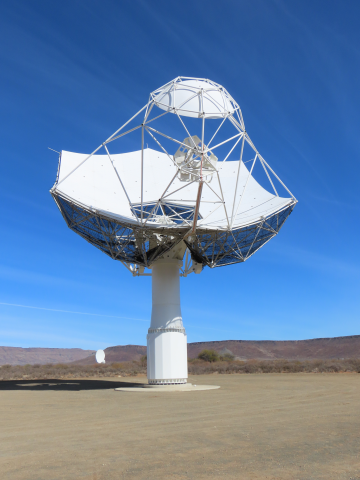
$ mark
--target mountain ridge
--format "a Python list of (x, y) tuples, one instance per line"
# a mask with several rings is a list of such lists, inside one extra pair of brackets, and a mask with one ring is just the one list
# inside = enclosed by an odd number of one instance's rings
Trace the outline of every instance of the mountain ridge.
[[(243, 360), (255, 359), (260, 360), (286, 359), (291, 360), (331, 359), (338, 358), (360, 358), (360, 334), (347, 336), (309, 339), (301, 340), (225, 340), (188, 343), (188, 359), (196, 358), (203, 349), (211, 349), (221, 353), (221, 351), (229, 351), (237, 358)], [(0, 365), (9, 364), (14, 365), (60, 363), (73, 363), (86, 365), (95, 364), (95, 350), (83, 350), (79, 348), (38, 348), (0, 347)], [(130, 361), (139, 361), (142, 356), (146, 354), (146, 346), (140, 345), (121, 345), (105, 348), (106, 363)]]
[[(349, 336), (335, 337), (300, 340), (233, 340), (198, 342), (188, 343), (188, 359), (196, 358), (199, 353), (204, 349), (210, 349), (215, 350), (220, 353), (224, 349), (228, 350), (237, 358), (243, 360), (255, 359), (260, 360), (286, 359), (291, 360), (331, 359), (338, 358), (360, 358), (360, 335), (353, 335)], [(106, 361), (110, 363), (117, 362), (140, 360), (141, 356), (146, 355), (146, 346), (132, 345), (126, 345), (124, 346), (115, 346), (105, 349)], [(92, 354), (88, 357), (75, 362), (76, 363), (85, 365), (95, 363), (95, 357)]]
[(6, 346), (0, 346), (0, 365), (8, 364), (13, 365), (39, 364), (43, 365), (49, 363), (68, 363), (85, 358), (90, 355), (95, 354), (95, 350), (84, 350), (80, 348), (51, 348), (31, 347), (27, 348)]

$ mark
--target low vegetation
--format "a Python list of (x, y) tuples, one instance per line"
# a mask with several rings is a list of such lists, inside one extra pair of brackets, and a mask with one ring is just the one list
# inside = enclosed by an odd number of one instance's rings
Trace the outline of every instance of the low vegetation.
[[(215, 351), (216, 357), (212, 354), (208, 357), (204, 354), (195, 359), (189, 360), (189, 374), (193, 375), (210, 374), (246, 374), (269, 373), (338, 373), (355, 372), (360, 373), (360, 359), (309, 360), (305, 361), (291, 360), (255, 360), (241, 361), (219, 355)], [(27, 380), (50, 379), (65, 379), (94, 377), (98, 378), (105, 377), (128, 377), (140, 375), (146, 375), (146, 356), (139, 361), (92, 365), (87, 366), (72, 364), (57, 364), (16, 366), (6, 365), (0, 366), (0, 380)]]
[(210, 362), (211, 363), (216, 362), (220, 360), (219, 354), (214, 350), (208, 350), (206, 349), (201, 352), (200, 353), (197, 358), (206, 362)]
[(220, 357), (218, 361), (205, 361), (200, 358), (194, 359), (189, 361), (189, 373), (194, 375), (215, 373), (222, 374), (230, 374), (234, 373), (243, 374), (270, 373), (332, 373), (355, 372), (360, 373), (360, 359), (343, 359), (321, 360), (303, 360), (305, 361), (280, 359), (274, 360), (249, 360), (245, 361), (233, 360), (228, 360)]
[(203, 349), (199, 354), (197, 358), (211, 363), (221, 361), (230, 361), (234, 360), (234, 355), (230, 353), (226, 353), (223, 355), (220, 354), (214, 350)]
[(85, 365), (67, 364), (57, 364), (35, 365), (16, 366), (6, 365), (0, 366), (0, 380), (18, 380), (53, 379), (57, 378), (64, 379), (78, 378), (97, 377), (120, 377), (135, 376), (141, 374), (146, 374), (146, 365), (144, 366), (143, 361), (139, 362), (119, 362), (108, 364)]

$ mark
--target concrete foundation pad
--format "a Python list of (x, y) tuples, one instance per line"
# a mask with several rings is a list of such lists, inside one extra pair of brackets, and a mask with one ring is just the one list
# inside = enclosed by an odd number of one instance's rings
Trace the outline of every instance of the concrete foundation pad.
[(114, 391), (133, 392), (152, 392), (156, 391), (156, 393), (161, 392), (187, 392), (208, 390), (219, 389), (221, 386), (211, 385), (196, 385), (189, 383), (184, 384), (164, 385), (148, 385), (150, 384), (143, 385), (139, 385), (139, 387), (134, 387), (133, 385), (130, 387), (125, 387), (115, 388)]

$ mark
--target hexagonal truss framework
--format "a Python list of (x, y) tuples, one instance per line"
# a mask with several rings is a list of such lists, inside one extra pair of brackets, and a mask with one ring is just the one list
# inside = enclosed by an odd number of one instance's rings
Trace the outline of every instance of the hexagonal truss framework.
[(53, 193), (54, 198), (69, 228), (112, 258), (121, 262), (135, 275), (142, 275), (145, 267), (149, 268), (158, 258), (184, 240), (188, 249), (184, 266), (181, 275), (185, 276), (193, 271), (192, 261), (213, 268), (246, 261), (252, 255), (279, 232), (283, 224), (294, 208), (294, 204), (257, 223), (229, 231), (212, 231), (208, 229), (197, 229), (195, 233), (185, 237), (183, 228), (172, 228), (170, 233), (166, 228), (146, 229), (122, 222), (120, 223), (107, 215), (89, 211), (82, 206)]

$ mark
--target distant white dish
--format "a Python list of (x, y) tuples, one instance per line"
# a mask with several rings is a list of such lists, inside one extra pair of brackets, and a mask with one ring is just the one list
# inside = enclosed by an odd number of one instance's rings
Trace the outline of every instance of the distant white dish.
[(105, 363), (105, 352), (102, 350), (98, 350), (96, 353), (96, 359), (97, 363)]

